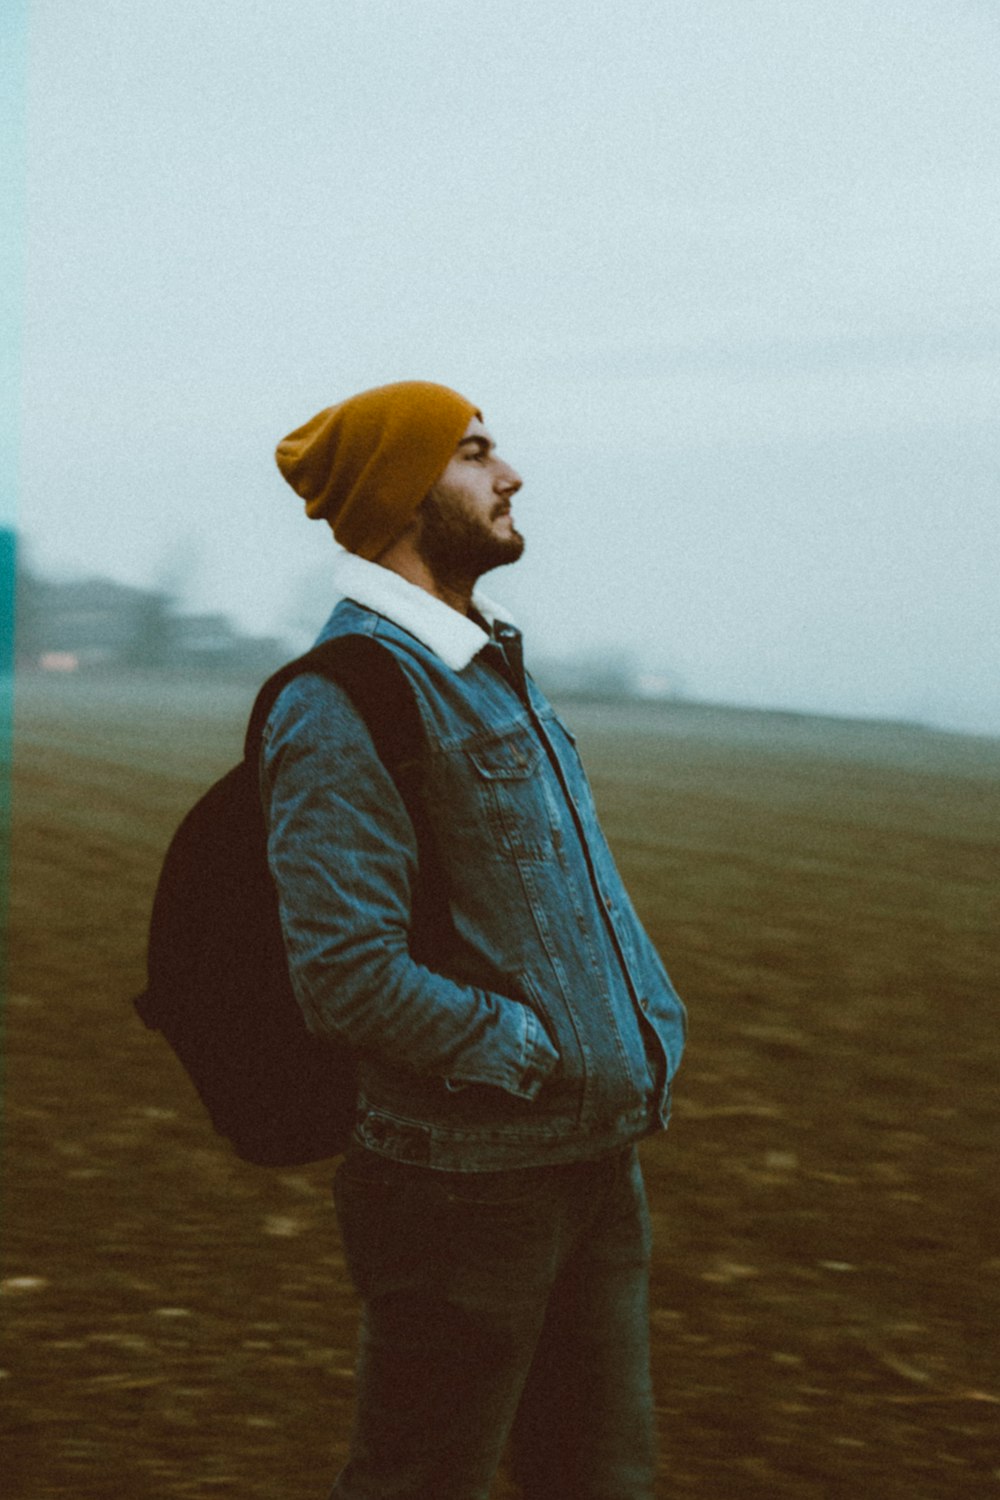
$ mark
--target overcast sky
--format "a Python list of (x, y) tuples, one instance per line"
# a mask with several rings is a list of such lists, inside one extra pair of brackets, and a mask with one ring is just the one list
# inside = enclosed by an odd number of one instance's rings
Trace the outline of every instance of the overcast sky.
[(1000, 733), (997, 414), (1000, 239), (1000, 13), (986, 0), (622, 0), (622, 4), (428, 0), (34, 0), (29, 9), (22, 456), (17, 518), (30, 562), (43, 571), (173, 585), (187, 608), (227, 612), (245, 627), (299, 639), (319, 628), (330, 606), (330, 531), (309, 521), (272, 462), (276, 441), (320, 408), (366, 386), (409, 377), (441, 380), (473, 398), (525, 483), (516, 511), (529, 545), (522, 563), (486, 581), (526, 627), (529, 658), (606, 642), (679, 674), (692, 694), (709, 699), (921, 720)]

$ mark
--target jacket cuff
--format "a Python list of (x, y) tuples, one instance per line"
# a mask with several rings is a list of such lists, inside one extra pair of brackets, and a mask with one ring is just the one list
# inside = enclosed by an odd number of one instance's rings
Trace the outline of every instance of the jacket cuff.
[(559, 1064), (559, 1055), (549, 1038), (536, 1013), (525, 1005), (522, 1009), (525, 1020), (525, 1031), (523, 1039), (524, 1064), (518, 1084), (510, 1091), (516, 1096), (532, 1101)]

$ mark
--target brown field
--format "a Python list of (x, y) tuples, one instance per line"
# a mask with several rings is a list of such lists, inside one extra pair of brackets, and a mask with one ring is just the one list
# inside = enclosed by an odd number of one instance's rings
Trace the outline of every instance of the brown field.
[[(1000, 1485), (1000, 1207), (997, 1007), (1000, 744), (913, 729), (664, 705), (619, 709), (569, 706), (623, 873), (691, 1011), (691, 1038), (669, 1134), (642, 1147), (657, 1230), (653, 1326), (665, 1498), (870, 1497), (933, 1500), (998, 1493)], [(351, 1406), (354, 1316), (329, 1195), (330, 1164), (282, 1173), (243, 1166), (211, 1134), (173, 1057), (131, 1014), (127, 997), (140, 986), (147, 910), (163, 846), (183, 809), (237, 754), (248, 693), (231, 687), (25, 679), (19, 684), (3, 1171), (3, 1494), (11, 1500), (240, 1496), (240, 1500), (320, 1500), (344, 1452)]]

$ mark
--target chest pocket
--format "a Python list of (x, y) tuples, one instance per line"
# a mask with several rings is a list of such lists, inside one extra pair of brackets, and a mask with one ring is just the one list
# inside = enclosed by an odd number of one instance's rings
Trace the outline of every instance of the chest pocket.
[(551, 858), (553, 850), (550, 794), (545, 784), (542, 746), (531, 732), (526, 729), (516, 731), (496, 740), (476, 743), (465, 749), (478, 799), (496, 841), (504, 851), (520, 860), (541, 861)]

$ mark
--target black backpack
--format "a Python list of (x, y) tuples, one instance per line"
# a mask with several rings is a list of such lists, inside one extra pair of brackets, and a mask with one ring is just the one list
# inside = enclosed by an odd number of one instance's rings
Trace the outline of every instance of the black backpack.
[(260, 1165), (291, 1166), (335, 1156), (346, 1147), (354, 1121), (356, 1096), (355, 1059), (349, 1050), (309, 1031), (291, 986), (279, 918), (277, 893), (267, 864), (266, 831), (259, 786), (259, 753), (265, 720), (280, 691), (293, 677), (310, 672), (330, 677), (343, 687), (365, 720), (379, 754), (412, 811), (416, 812), (405, 772), (420, 754), (420, 714), (405, 674), (389, 650), (368, 637), (348, 636), (315, 647), (274, 674), (259, 691), (247, 728), (243, 761), (215, 783), (184, 817), (167, 850), (153, 902), (147, 953), (147, 987), (133, 1002), (146, 1026), (162, 1032), (189, 1074), (217, 1130), (244, 1160)]

